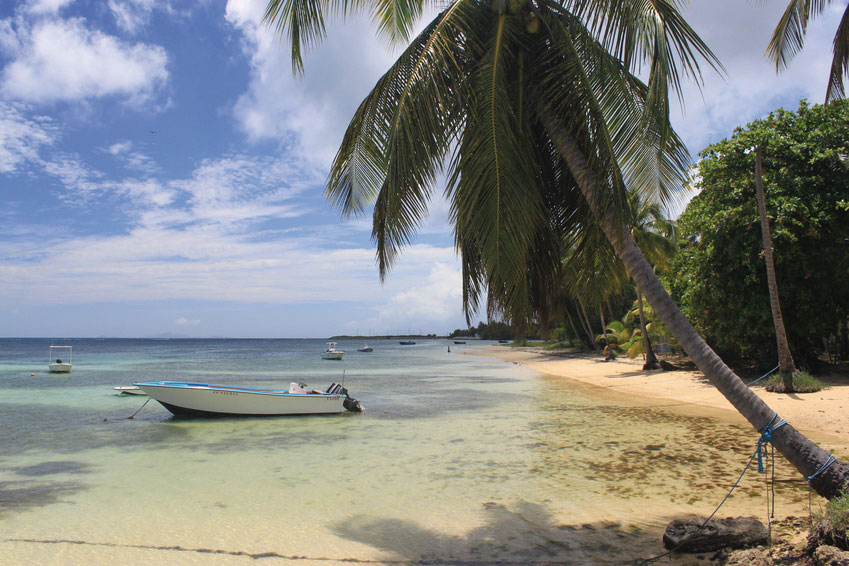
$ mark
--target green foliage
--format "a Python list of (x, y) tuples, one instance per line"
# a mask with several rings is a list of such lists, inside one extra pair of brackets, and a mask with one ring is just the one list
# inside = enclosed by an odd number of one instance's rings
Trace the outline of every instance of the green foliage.
[(813, 516), (814, 522), (813, 526), (814, 536), (826, 543), (834, 545), (849, 551), (849, 493), (842, 493), (841, 495), (829, 500), (825, 508), (814, 512)]
[(688, 317), (720, 355), (729, 360), (749, 358), (769, 368), (777, 358), (754, 185), (754, 145), (763, 147), (765, 191), (772, 234), (779, 294), (793, 357), (802, 365), (809, 365), (821, 352), (824, 338), (836, 333), (849, 314), (849, 285), (844, 284), (849, 270), (849, 213), (840, 203), (849, 200), (849, 177), (841, 160), (849, 145), (849, 104), (842, 100), (826, 107), (801, 103), (797, 113), (781, 109), (734, 132), (733, 136), (703, 150), (699, 168), (698, 193), (679, 219), (681, 247), (673, 262), (672, 294)]
[[(793, 392), (800, 393), (808, 393), (821, 391), (824, 387), (823, 383), (805, 371), (793, 376)], [(764, 382), (764, 386), (768, 391), (777, 392), (784, 392), (784, 383), (781, 375), (776, 373)]]
[(488, 323), (480, 322), (477, 327), (470, 327), (467, 329), (455, 329), (449, 336), (450, 338), (461, 337), (472, 337), (476, 336), (479, 338), (488, 340), (509, 339), (513, 337), (513, 330), (511, 326), (503, 322), (492, 322)]

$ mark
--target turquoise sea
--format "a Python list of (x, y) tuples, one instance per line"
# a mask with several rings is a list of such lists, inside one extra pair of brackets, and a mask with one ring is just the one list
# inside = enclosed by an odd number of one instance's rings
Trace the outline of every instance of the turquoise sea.
[[(49, 339), (1, 339), (0, 348), (0, 565), (180, 564), (460, 564), (612, 564), (661, 552), (660, 535), (667, 522), (688, 512), (710, 514), (751, 454), (753, 437), (749, 428), (651, 407), (601, 401), (568, 383), (480, 353), (500, 346), (484, 342), (461, 346), (446, 340), (420, 340), (412, 347), (389, 340), (370, 341), (373, 353), (359, 353), (360, 341), (339, 341), (346, 354), (342, 362), (319, 359), (326, 340), (162, 340), (80, 339), (53, 342), (73, 345), (73, 372), (65, 375), (47, 372)], [(348, 390), (366, 407), (363, 414), (266, 418), (176, 419), (154, 400), (142, 408), (146, 398), (115, 395), (113, 387), (141, 380), (175, 380), (285, 388), (291, 380), (320, 388), (343, 379)], [(729, 505), (729, 512), (757, 513), (763, 504), (763, 479), (749, 473)]]

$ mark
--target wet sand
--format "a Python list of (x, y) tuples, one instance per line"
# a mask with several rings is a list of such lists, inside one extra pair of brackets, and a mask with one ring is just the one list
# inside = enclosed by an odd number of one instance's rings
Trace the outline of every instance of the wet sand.
[[(523, 365), (545, 374), (573, 381), (586, 393), (612, 401), (627, 399), (628, 403), (661, 408), (690, 415), (709, 416), (737, 423), (747, 423), (744, 419), (700, 371), (642, 371), (642, 359), (631, 360), (625, 357), (605, 362), (601, 356), (581, 353), (565, 354), (554, 354), (538, 348), (519, 348), (499, 346), (471, 348), (467, 353), (489, 355), (506, 361)], [(826, 385), (825, 389), (816, 393), (785, 394), (768, 392), (758, 384), (752, 390), (783, 418), (807, 436), (844, 459), (849, 455), (849, 385), (841, 385), (836, 376), (818, 376)]]

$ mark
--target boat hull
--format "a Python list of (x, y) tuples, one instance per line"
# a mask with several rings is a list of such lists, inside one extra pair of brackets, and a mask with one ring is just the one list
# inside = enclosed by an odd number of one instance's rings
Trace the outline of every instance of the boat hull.
[(258, 389), (198, 383), (170, 382), (139, 382), (133, 383), (175, 415), (194, 416), (273, 416), (290, 415), (333, 414), (342, 413), (346, 395), (312, 394), (291, 394), (283, 390)]
[(322, 359), (329, 360), (342, 360), (344, 353), (345, 352), (326, 352), (321, 355)]
[(68, 363), (52, 363), (48, 365), (50, 373), (70, 373), (72, 369), (72, 364)]

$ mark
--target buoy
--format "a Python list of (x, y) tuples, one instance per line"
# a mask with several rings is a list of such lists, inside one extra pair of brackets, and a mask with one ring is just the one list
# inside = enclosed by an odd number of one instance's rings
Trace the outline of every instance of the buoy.
[(31, 373), (31, 376), (34, 376), (34, 373)]

